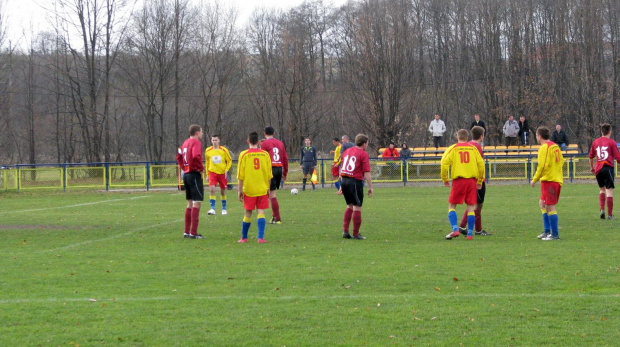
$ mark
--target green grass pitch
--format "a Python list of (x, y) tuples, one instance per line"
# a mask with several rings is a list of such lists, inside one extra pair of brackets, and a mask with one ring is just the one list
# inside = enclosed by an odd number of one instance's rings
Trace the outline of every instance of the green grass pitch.
[(208, 202), (203, 205), (199, 230), (206, 240), (182, 239), (184, 194), (177, 192), (101, 193), (84, 191), (0, 193), (0, 346), (82, 346), (105, 345), (146, 346), (211, 346), (240, 345), (255, 346), (410, 345), (529, 346), (616, 345), (620, 337), (620, 220), (599, 220), (597, 188), (595, 184), (565, 184), (558, 207), (561, 241), (543, 242), (536, 239), (542, 228), (538, 204), (539, 186), (488, 184), (482, 224), (493, 236), (446, 241), (448, 188), (439, 185), (420, 187), (376, 187), (375, 196), (364, 201), (362, 232), (367, 241), (341, 239), (344, 199), (328, 188), (292, 196), (287, 189), (279, 192), (283, 225), (266, 225), (267, 244), (257, 244), (255, 214), (248, 244), (238, 244), (243, 211), (234, 191), (229, 191), (229, 215), (207, 216)]

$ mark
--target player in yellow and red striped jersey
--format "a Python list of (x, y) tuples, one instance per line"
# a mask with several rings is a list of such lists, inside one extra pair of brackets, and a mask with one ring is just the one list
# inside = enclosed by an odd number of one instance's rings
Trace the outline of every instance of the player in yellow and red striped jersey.
[(447, 188), (450, 186), (448, 179), (448, 171), (451, 171), (452, 186), (448, 202), (449, 202), (448, 218), (453, 231), (445, 237), (448, 241), (460, 235), (457, 223), (456, 205), (465, 202), (467, 206), (468, 216), (468, 223), (467, 240), (473, 239), (473, 230), (475, 222), (475, 214), (474, 210), (477, 202), (477, 190), (481, 188), (485, 178), (485, 166), (481, 155), (476, 147), (468, 143), (469, 132), (464, 129), (460, 129), (457, 133), (458, 143), (451, 146), (444, 152), (441, 161), (441, 178)]
[(238, 243), (244, 243), (248, 241), (248, 233), (251, 223), (252, 211), (257, 208), (258, 243), (266, 243), (264, 236), (266, 222), (265, 217), (265, 209), (269, 209), (269, 197), (270, 181), (272, 177), (272, 166), (269, 153), (259, 148), (259, 138), (257, 132), (251, 132), (248, 138), (249, 149), (240, 153), (238, 161), (238, 171), (237, 176), (239, 183), (238, 199), (244, 203), (245, 212), (242, 224), (242, 236)]
[(211, 209), (206, 213), (209, 215), (215, 215), (216, 193), (216, 186), (219, 185), (221, 194), (222, 212), (223, 216), (227, 214), (226, 188), (228, 184), (226, 176), (232, 165), (232, 158), (229, 151), (226, 147), (220, 145), (220, 139), (219, 135), (212, 135), (211, 140), (212, 145), (205, 150), (205, 165), (208, 176), (210, 191), (210, 205)]
[(546, 241), (559, 240), (558, 218), (557, 211), (555, 206), (559, 201), (560, 194), (563, 183), (563, 174), (562, 169), (564, 164), (564, 160), (560, 146), (549, 140), (550, 136), (550, 132), (548, 128), (544, 127), (539, 127), (536, 132), (536, 139), (541, 145), (538, 151), (538, 164), (537, 169), (531, 181), (531, 186), (535, 188), (535, 183), (540, 180), (541, 182), (541, 196), (539, 202), (543, 219), (543, 224), (544, 230), (537, 238)]

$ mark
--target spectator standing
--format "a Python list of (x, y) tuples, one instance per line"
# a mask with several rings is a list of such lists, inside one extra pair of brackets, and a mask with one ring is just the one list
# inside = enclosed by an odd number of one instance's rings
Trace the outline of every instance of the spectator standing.
[(511, 114), (503, 127), (503, 132), (505, 140), (505, 146), (512, 146), (517, 145), (517, 137), (519, 133), (519, 127), (518, 122), (514, 120), (514, 118)]
[[(305, 138), (305, 146), (301, 148), (300, 168), (302, 169), (303, 176), (303, 180), (302, 191), (305, 191), (308, 175), (310, 176), (316, 167), (317, 163), (317, 154), (316, 149), (313, 145), (312, 147), (310, 138)], [(311, 181), (313, 192), (315, 189), (315, 184)]]
[(176, 158), (177, 162), (183, 171), (183, 179), (186, 195), (187, 205), (184, 216), (184, 238), (203, 239), (202, 235), (197, 233), (201, 203), (204, 199), (204, 193), (203, 176), (204, 168), (202, 154), (202, 145), (201, 141), (203, 134), (202, 126), (192, 124), (189, 128), (190, 137), (186, 140), (178, 150)]
[(562, 151), (566, 151), (567, 147), (569, 143), (568, 137), (566, 133), (562, 128), (560, 124), (556, 125), (556, 129), (552, 134), (550, 140), (555, 143), (559, 145), (562, 150)]
[(428, 129), (432, 134), (434, 147), (437, 148), (441, 146), (443, 136), (446, 131), (446, 127), (445, 124), (440, 118), (439, 114), (435, 114), (434, 119), (430, 124)]
[(535, 187), (536, 181), (541, 180), (541, 194), (539, 204), (543, 218), (543, 231), (537, 238), (546, 241), (559, 240), (559, 234), (558, 223), (559, 219), (557, 214), (556, 205), (559, 201), (560, 194), (563, 183), (563, 174), (562, 170), (564, 161), (561, 151), (558, 145), (549, 140), (550, 136), (550, 132), (548, 128), (544, 127), (539, 127), (536, 132), (536, 139), (541, 145), (538, 151), (538, 164), (537, 169), (531, 181), (531, 186)]
[(282, 185), (286, 179), (288, 172), (288, 156), (284, 144), (278, 139), (274, 138), (275, 130), (272, 126), (267, 126), (264, 131), (265, 140), (261, 144), (261, 149), (265, 150), (270, 156), (272, 167), (272, 177), (270, 181), (269, 194), (272, 210), (272, 218), (269, 224), (281, 224), (281, 218), (278, 199), (277, 198), (276, 192)]
[(528, 120), (524, 117), (526, 116), (521, 116), (519, 122), (518, 121), (519, 129), (519, 136), (522, 147), (528, 144), (529, 130), (529, 125)]
[(601, 125), (601, 132), (602, 136), (595, 140), (592, 144), (589, 155), (589, 159), (591, 170), (595, 175), (599, 188), (599, 196), (600, 218), (605, 220), (605, 202), (607, 205), (608, 219), (615, 219), (613, 212), (613, 200), (614, 180), (615, 176), (614, 171), (614, 161), (620, 160), (620, 153), (617, 147), (617, 143), (611, 138), (612, 134), (612, 129), (610, 124), (605, 123)]
[(471, 124), (470, 129), (474, 127), (474, 126), (478, 126), (482, 127), (485, 131), (486, 134), (486, 128), (485, 123), (481, 120), (479, 115), (477, 114), (474, 115), (474, 120)]

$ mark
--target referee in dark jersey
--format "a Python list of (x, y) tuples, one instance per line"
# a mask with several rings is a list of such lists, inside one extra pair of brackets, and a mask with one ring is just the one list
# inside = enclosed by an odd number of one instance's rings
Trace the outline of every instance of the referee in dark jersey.
[[(312, 147), (310, 138), (305, 138), (305, 146), (301, 148), (301, 152), (300, 167), (303, 173), (303, 182), (302, 191), (305, 191), (306, 184), (309, 173), (310, 175), (316, 167), (317, 163), (317, 158), (316, 149), (313, 145)], [(315, 189), (315, 185), (312, 181), (313, 192)]]

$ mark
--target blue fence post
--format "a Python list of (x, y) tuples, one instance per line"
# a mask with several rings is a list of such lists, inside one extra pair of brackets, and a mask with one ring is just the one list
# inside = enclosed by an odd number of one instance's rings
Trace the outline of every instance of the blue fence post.
[(325, 163), (324, 165), (325, 159), (320, 159), (321, 161), (321, 184), (322, 188), (325, 188)]
[(489, 179), (490, 175), (489, 176), (490, 164), (488, 158), (485, 158), (485, 179), (486, 183), (489, 183)]
[(402, 161), (402, 171), (401, 169), (403, 176), (403, 186), (406, 186), (407, 182), (407, 159), (406, 157), (401, 159)]
[(572, 154), (569, 158), (569, 177), (571, 184), (573, 181), (574, 173), (573, 170), (574, 172), (573, 164), (574, 166), (573, 158)]
[(108, 191), (109, 191), (109, 181), (110, 177), (109, 164), (107, 161), (104, 165), (105, 184), (105, 190)]
[(146, 190), (149, 191), (150, 183), (150, 163), (148, 162), (147, 161), (145, 166), (146, 174)]
[(64, 163), (62, 165), (62, 178), (61, 176), (63, 187), (63, 191), (66, 192), (67, 184), (67, 165), (68, 164)]
[(532, 168), (531, 157), (532, 156), (528, 155), (527, 162), (527, 176), (528, 182), (531, 182), (531, 178), (532, 174), (531, 175)]

